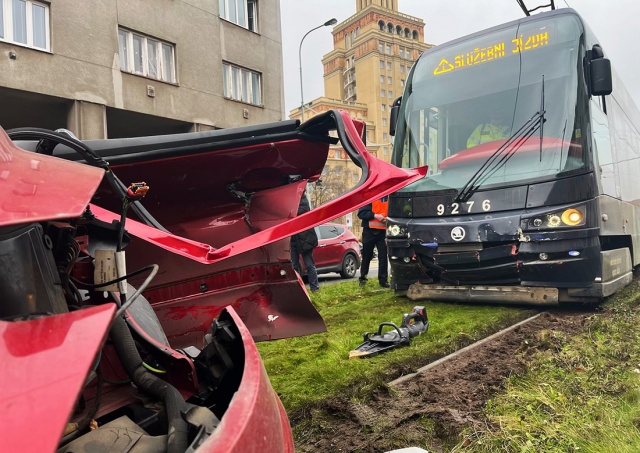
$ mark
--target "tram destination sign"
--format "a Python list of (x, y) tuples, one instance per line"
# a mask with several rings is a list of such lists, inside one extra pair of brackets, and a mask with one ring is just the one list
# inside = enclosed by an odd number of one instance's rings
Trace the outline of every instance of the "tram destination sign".
[[(454, 54), (447, 58), (442, 58), (434, 69), (433, 74), (438, 75), (445, 74), (460, 69), (494, 61), (505, 57), (511, 55), (525, 52), (549, 45), (553, 39), (553, 35), (545, 26), (539, 29), (534, 33), (520, 34), (509, 41), (508, 39), (486, 39), (485, 43), (482, 47), (478, 46), (478, 40), (473, 40), (456, 47), (456, 50), (462, 47), (462, 51)], [(468, 46), (469, 50), (465, 50), (463, 46)]]

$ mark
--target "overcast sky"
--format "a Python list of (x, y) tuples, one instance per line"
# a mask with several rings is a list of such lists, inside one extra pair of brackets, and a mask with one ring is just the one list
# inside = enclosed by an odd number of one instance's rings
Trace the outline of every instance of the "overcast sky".
[[(569, 6), (577, 11), (590, 26), (637, 105), (640, 105), (640, 0), (555, 0), (556, 8), (565, 8)], [(525, 16), (515, 0), (398, 0), (399, 11), (422, 19), (425, 23), (425, 42), (437, 45), (467, 34)], [(356, 0), (280, 0), (281, 8), (284, 70), (285, 116), (301, 104), (299, 51), (300, 41), (308, 31), (332, 18), (336, 18), (339, 23), (356, 13)], [(302, 47), (302, 61), (304, 101), (308, 102), (324, 94), (322, 57), (333, 49), (331, 27), (323, 27), (309, 34), (304, 40)], [(549, 4), (550, 0), (525, 0), (525, 4), (531, 8), (538, 5)]]

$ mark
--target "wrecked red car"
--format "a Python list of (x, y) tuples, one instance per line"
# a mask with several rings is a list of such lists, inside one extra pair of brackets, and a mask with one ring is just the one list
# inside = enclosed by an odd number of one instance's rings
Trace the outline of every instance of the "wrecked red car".
[[(287, 416), (268, 379), (254, 342), (324, 332), (325, 328), (289, 258), (289, 236), (336, 218), (422, 177), (425, 169), (401, 170), (371, 156), (362, 144), (363, 123), (350, 119), (346, 113), (332, 111), (301, 124), (291, 121), (219, 131), (117, 140), (79, 141), (68, 132), (22, 128), (0, 133), (0, 315), (0, 451), (41, 452), (172, 452), (293, 451), (293, 442)], [(297, 203), (308, 181), (318, 180), (331, 145), (339, 143), (362, 170), (362, 179), (353, 191), (296, 218)]]

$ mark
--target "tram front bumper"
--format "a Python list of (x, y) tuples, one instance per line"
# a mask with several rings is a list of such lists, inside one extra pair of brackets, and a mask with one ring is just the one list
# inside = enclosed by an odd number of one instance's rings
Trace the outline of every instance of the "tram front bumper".
[(508, 304), (521, 304), (545, 306), (557, 306), (559, 302), (559, 292), (557, 288), (522, 286), (456, 286), (413, 283), (407, 290), (407, 297), (412, 300), (419, 300), (426, 299), (444, 301), (493, 303)]

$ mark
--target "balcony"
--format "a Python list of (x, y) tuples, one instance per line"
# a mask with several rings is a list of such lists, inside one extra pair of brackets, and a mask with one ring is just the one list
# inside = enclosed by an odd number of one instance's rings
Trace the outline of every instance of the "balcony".
[(345, 99), (343, 99), (347, 102), (356, 100), (356, 91), (355, 87), (351, 88), (345, 89)]
[(346, 91), (350, 86), (355, 86), (356, 82), (356, 79), (354, 74), (348, 74), (344, 79), (344, 83), (343, 87)]

